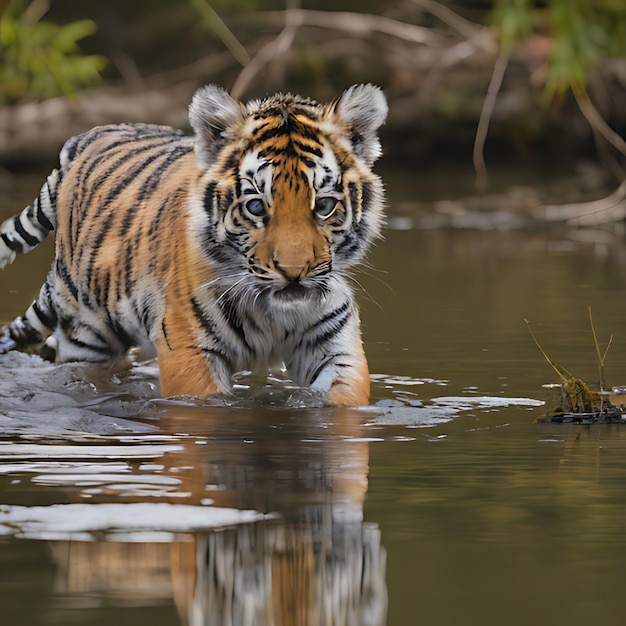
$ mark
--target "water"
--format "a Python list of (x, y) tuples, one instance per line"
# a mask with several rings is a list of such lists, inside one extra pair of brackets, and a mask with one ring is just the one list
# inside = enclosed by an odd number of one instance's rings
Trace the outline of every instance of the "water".
[[(0, 356), (0, 602), (4, 623), (14, 625), (120, 624), (187, 625), (267, 624), (446, 625), (460, 622), (488, 624), (621, 624), (626, 611), (623, 598), (626, 551), (623, 521), (626, 517), (626, 432), (623, 426), (579, 426), (535, 423), (544, 414), (542, 385), (556, 379), (531, 340), (524, 319), (528, 319), (547, 353), (577, 376), (596, 382), (597, 366), (587, 315), (591, 304), (600, 343), (615, 335), (605, 366), (609, 385), (626, 385), (625, 328), (626, 310), (623, 241), (619, 235), (586, 231), (532, 232), (425, 231), (387, 229), (370, 262), (373, 267), (358, 274), (366, 349), (373, 374), (372, 408), (355, 410), (321, 409), (279, 377), (266, 382), (242, 377), (237, 402), (167, 402), (158, 400), (154, 364), (113, 371), (68, 364), (56, 367), (25, 355)], [(46, 274), (52, 248), (48, 244), (0, 274), (0, 320), (7, 321), (26, 307)], [(38, 189), (38, 181), (26, 180), (2, 205), (9, 214)], [(391, 215), (402, 213), (395, 198)]]

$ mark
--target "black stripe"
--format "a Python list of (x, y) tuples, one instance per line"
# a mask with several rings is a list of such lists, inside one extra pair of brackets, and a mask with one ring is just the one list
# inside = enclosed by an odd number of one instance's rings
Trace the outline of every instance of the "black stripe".
[[(52, 287), (50, 281), (45, 281), (43, 288), (40, 292), (37, 304), (45, 305), (46, 310), (45, 314), (51, 318), (53, 326), (57, 326), (58, 320), (57, 311), (54, 302), (54, 298), (52, 292)], [(40, 307), (42, 313), (45, 311)]]
[(192, 308), (194, 315), (199, 323), (202, 329), (214, 335), (215, 335), (216, 330), (214, 321), (206, 315), (205, 311), (204, 311), (195, 297), (191, 299)]
[[(141, 151), (136, 149), (134, 152), (128, 152), (123, 149), (133, 140), (127, 136), (122, 136), (124, 137), (106, 146), (104, 150), (96, 155), (83, 161), (80, 165), (80, 170), (77, 174), (77, 178), (81, 181), (81, 197), (84, 196), (89, 180), (93, 173), (100, 164), (117, 156), (121, 153), (123, 157), (100, 178), (104, 180), (121, 165), (136, 153)], [(96, 134), (91, 143), (100, 138)], [(149, 143), (148, 148), (153, 145)], [(123, 148), (120, 150), (116, 149)]]
[(247, 322), (253, 333), (257, 333), (261, 330), (255, 319), (246, 311), (243, 312), (243, 313)]
[(123, 282), (124, 295), (129, 296), (133, 290), (134, 284), (132, 280), (132, 276), (135, 262), (136, 246), (134, 242), (129, 242), (124, 252), (125, 253), (125, 257), (123, 269), (123, 281), (119, 280), (118, 281), (118, 289)]
[(202, 352), (209, 357), (216, 357), (222, 362), (229, 372), (233, 373), (234, 369), (233, 364), (227, 356), (219, 350), (210, 348), (201, 348)]
[[(140, 301), (135, 297), (130, 297), (130, 301), (135, 319), (140, 322), (142, 322), (142, 313), (139, 309), (140, 305)], [(130, 292), (126, 290), (126, 295), (130, 296)]]
[(361, 186), (361, 208), (364, 210), (368, 208), (372, 201), (372, 184), (367, 182), (363, 182)]
[(66, 338), (74, 345), (78, 347), (86, 349), (103, 355), (112, 356), (114, 352), (110, 346), (98, 346), (91, 344), (70, 336)]
[(130, 228), (133, 222), (139, 213), (141, 213), (140, 208), (137, 204), (134, 203), (129, 206), (125, 207), (125, 215), (118, 231), (121, 237), (125, 236)]
[[(124, 164), (144, 153), (154, 150), (156, 152), (143, 160), (133, 163), (133, 167), (126, 171), (126, 176), (120, 181), (116, 181), (116, 184), (103, 201), (99, 202), (100, 206), (107, 207), (110, 201), (117, 196), (134, 181), (137, 174), (143, 170), (155, 160), (159, 158), (163, 153), (161, 148), (172, 142), (170, 141), (155, 143), (149, 143), (144, 146), (139, 146), (133, 145), (131, 150), (123, 153), (122, 157), (115, 160), (113, 164), (108, 167), (106, 171), (97, 175), (97, 181), (101, 183), (107, 181), (112, 174), (121, 169)], [(100, 186), (96, 184), (92, 184), (90, 193), (84, 201), (83, 206), (90, 207), (92, 199)], [(108, 156), (113, 158), (117, 156), (117, 152), (111, 155), (109, 148), (103, 156)], [(90, 177), (91, 171), (86, 174), (86, 178)], [(93, 161), (100, 160), (95, 158)]]
[[(265, 120), (259, 124), (254, 130), (255, 133), (261, 132), (261, 131), (271, 124), (269, 120)], [(263, 114), (259, 114), (258, 112), (254, 115), (254, 119), (257, 120), (263, 119)]]
[(97, 351), (104, 352), (104, 351), (113, 352), (109, 343), (102, 334), (89, 325), (85, 324), (80, 324), (79, 328), (85, 330), (91, 334), (94, 340), (98, 342), (98, 346), (99, 345), (104, 347), (98, 347), (90, 343), (85, 342), (76, 338), (70, 338), (70, 340), (77, 344), (81, 344)]
[[(72, 254), (73, 243), (78, 244), (78, 232), (75, 243), (73, 237), (73, 224), (75, 211), (83, 207), (82, 218), (89, 210), (94, 196), (104, 182), (127, 162), (144, 153), (153, 149), (158, 149), (181, 138), (168, 135), (168, 141), (155, 143), (150, 135), (145, 135), (139, 138), (140, 142), (147, 141), (146, 145), (136, 145), (138, 132), (135, 132), (135, 136), (126, 134), (123, 138), (107, 146), (102, 153), (85, 161), (76, 177), (81, 181), (80, 194), (81, 201), (75, 190), (71, 209), (68, 220), (68, 227), (70, 254)], [(133, 181), (138, 172), (163, 152), (159, 150), (148, 162), (142, 161), (128, 173), (121, 184), (117, 184), (109, 194), (105, 200), (98, 203), (100, 207), (106, 208), (109, 202)], [(95, 181), (88, 181), (102, 161), (113, 161), (104, 172), (98, 173)], [(123, 127), (114, 127), (121, 131), (127, 130)], [(161, 138), (164, 136), (162, 132), (154, 138)], [(85, 196), (88, 185), (90, 186), (89, 193)], [(123, 149), (130, 145), (130, 150)], [(99, 137), (95, 136), (94, 141)]]
[(225, 178), (238, 169), (239, 161), (239, 154), (233, 151), (229, 154), (227, 158), (223, 160), (222, 171)]
[(63, 147), (69, 164), (75, 159), (78, 148), (80, 144), (80, 140), (82, 136), (74, 137), (66, 142)]
[(167, 196), (165, 200), (158, 209), (151, 223), (147, 232), (147, 236), (150, 237), (156, 233), (159, 229), (160, 223), (163, 217), (163, 215), (169, 204), (170, 200), (173, 196)]
[(239, 338), (247, 350), (251, 352), (253, 351), (247, 342), (244, 329), (238, 319), (238, 314), (234, 301), (227, 297), (223, 297), (219, 303), (219, 307), (222, 312), (227, 323), (233, 331)]
[(36, 301), (30, 306), (42, 324), (46, 327), (51, 330), (55, 330), (57, 320), (56, 315), (52, 316), (44, 312), (40, 307)]
[(141, 190), (136, 199), (136, 203), (139, 204), (147, 199), (156, 191), (158, 191), (163, 178), (168, 169), (177, 163), (184, 156), (190, 152), (193, 148), (187, 145), (178, 145), (172, 150), (168, 150), (161, 153), (165, 158), (164, 162), (160, 164), (152, 171), (146, 173), (145, 181), (142, 185)]
[(89, 292), (86, 291), (82, 293), (81, 298), (82, 304), (83, 304), (92, 311), (97, 311), (98, 307), (97, 303), (96, 305), (92, 304), (91, 296)]
[(103, 283), (101, 286), (97, 280), (94, 284), (94, 296), (96, 304), (100, 307), (107, 306), (110, 288), (110, 277), (107, 272), (103, 277)]
[[(19, 347), (24, 348), (30, 345), (40, 343), (42, 339), (41, 335), (32, 325), (28, 320), (20, 316), (16, 320), (21, 320), (22, 324), (18, 336), (12, 332), (11, 323), (9, 326), (9, 334)], [(27, 339), (23, 339), (25, 335)]]
[[(151, 196), (159, 190), (162, 181), (167, 170), (178, 162), (183, 157), (193, 149), (191, 146), (183, 145), (176, 145), (173, 150), (161, 150), (155, 159), (151, 159), (143, 166), (138, 174), (144, 175), (143, 180), (140, 184), (140, 191), (135, 197), (133, 204), (134, 207), (138, 207)], [(129, 211), (124, 221), (123, 233), (129, 228), (136, 214), (134, 211)], [(153, 170), (149, 171), (148, 166), (155, 162), (159, 156), (164, 156), (164, 161), (156, 166)]]
[(287, 126), (280, 126), (276, 125), (264, 131), (256, 136), (256, 143), (260, 144), (281, 135), (286, 135), (288, 130)]
[(324, 324), (330, 322), (334, 319), (346, 312), (350, 307), (350, 302), (346, 301), (343, 305), (325, 315), (306, 331), (308, 332), (319, 327)]
[(216, 189), (214, 192), (213, 199), (213, 207), (214, 211), (218, 211), (223, 208), (222, 207), (222, 194), (220, 190)]
[(115, 212), (110, 212), (104, 221), (100, 226), (100, 230), (89, 251), (89, 257), (86, 265), (85, 276), (85, 282), (88, 286), (92, 284), (93, 267), (95, 262), (95, 258), (99, 251), (102, 243), (108, 232), (112, 227), (115, 216)]
[(331, 355), (326, 357), (325, 357), (313, 372), (309, 378), (309, 385), (313, 385), (313, 384), (320, 375), (324, 368), (331, 362), (335, 355)]
[(42, 227), (48, 231), (54, 230), (54, 226), (49, 220), (44, 213), (42, 207), (42, 201), (38, 201), (36, 208), (36, 216), (37, 220)]
[[(233, 258), (238, 253), (226, 246), (222, 245), (216, 239), (215, 234), (214, 225), (210, 225), (204, 232), (205, 236), (203, 243), (203, 251), (209, 258), (217, 264), (226, 265), (233, 262)], [(229, 240), (233, 239), (230, 235), (230, 233), (226, 233)], [(232, 243), (236, 244), (237, 240)]]
[(349, 232), (345, 237), (343, 241), (336, 247), (335, 252), (336, 255), (343, 255), (345, 256), (359, 249), (361, 245), (358, 238), (354, 232)]
[[(89, 256), (85, 264), (83, 262), (84, 272), (84, 277), (83, 282), (88, 285), (92, 285), (93, 267), (95, 262), (95, 258), (99, 251), (103, 240), (113, 224), (115, 213), (110, 213), (102, 224), (95, 242), (89, 251)], [(109, 294), (109, 285), (107, 285), (106, 296), (107, 298)]]
[(205, 211), (210, 214), (213, 212), (213, 205), (214, 199), (213, 197), (217, 186), (217, 182), (212, 182), (207, 185), (204, 194), (204, 199), (203, 203)]
[(126, 349), (137, 344), (135, 338), (128, 333), (117, 320), (114, 320), (108, 308), (104, 308), (107, 318), (107, 326), (115, 337), (122, 345)]
[(21, 236), (28, 246), (33, 247), (40, 243), (40, 239), (27, 232), (21, 223), (20, 220), (21, 215), (15, 217), (13, 221), (16, 232)]
[(73, 281), (67, 268), (63, 262), (59, 259), (57, 259), (55, 265), (55, 269), (56, 273), (61, 279), (71, 293), (75, 300), (77, 300), (78, 290)]
[(141, 323), (144, 329), (146, 329), (146, 334), (149, 334), (149, 330), (151, 329), (153, 321), (153, 309), (154, 309), (152, 297), (148, 296), (145, 302), (142, 302), (142, 308), (141, 313), (139, 317)]
[(336, 324), (322, 335), (317, 337), (315, 341), (309, 343), (313, 346), (319, 343), (325, 343), (337, 336), (346, 324), (350, 316), (346, 315), (345, 317), (340, 320), (338, 320)]
[[(56, 213), (56, 204), (58, 193), (58, 189), (63, 179), (63, 173), (59, 170), (54, 170), (48, 177), (46, 184), (48, 188), (48, 192), (50, 203), (50, 208)], [(51, 187), (49, 181), (50, 177), (56, 172), (57, 173), (55, 184)]]
[(167, 346), (171, 352), (172, 348), (169, 342), (169, 341), (166, 330), (165, 321), (163, 318), (161, 326), (164, 338)]
[(294, 138), (292, 141), (294, 146), (301, 152), (306, 153), (313, 154), (313, 155), (321, 158), (323, 155), (322, 151), (319, 147), (311, 146), (307, 144), (301, 142)]
[(352, 214), (354, 216), (360, 203), (359, 202), (359, 189), (356, 183), (350, 182), (348, 186), (349, 192), (350, 201), (352, 209)]
[(299, 113), (304, 116), (309, 118), (315, 124), (308, 124), (298, 123), (297, 126), (296, 132), (304, 138), (308, 140), (312, 141), (316, 143), (320, 143), (320, 137), (325, 135), (315, 125), (316, 120), (311, 117), (307, 112), (303, 111)]
[[(349, 308), (349, 303), (346, 304), (325, 317), (329, 318), (328, 320), (322, 319), (331, 326), (323, 333), (314, 337), (307, 342), (310, 347), (328, 342), (339, 334), (351, 317), (351, 312)], [(321, 320), (319, 325), (321, 325)]]
[(92, 286), (93, 299), (95, 303), (96, 310), (102, 306), (102, 289), (100, 285), (96, 280)]
[[(115, 184), (102, 203), (102, 207), (108, 207), (109, 203), (116, 197), (120, 195), (127, 187), (136, 181), (137, 176), (145, 172), (147, 168), (164, 154), (162, 150), (163, 144), (154, 144), (140, 152), (148, 152), (152, 147), (157, 149), (154, 153), (147, 156), (143, 159), (132, 163), (132, 167), (127, 172), (126, 176)], [(108, 169), (107, 174), (111, 173), (121, 168), (117, 167)], [(129, 157), (134, 157), (139, 154), (133, 150)]]
[(23, 248), (22, 244), (15, 240), (10, 239), (4, 232), (0, 236), (9, 249), (16, 252), (22, 252)]
[(303, 162), (306, 167), (310, 169), (314, 169), (315, 166), (315, 162), (308, 158), (303, 156), (300, 156), (300, 160)]

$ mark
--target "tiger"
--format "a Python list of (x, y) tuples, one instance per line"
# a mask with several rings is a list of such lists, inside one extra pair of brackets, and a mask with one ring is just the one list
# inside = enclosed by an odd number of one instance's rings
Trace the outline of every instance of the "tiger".
[(385, 203), (383, 182), (372, 168), (382, 152), (378, 131), (388, 115), (387, 101), (379, 86), (359, 83), (326, 104), (285, 92), (242, 103), (217, 84), (198, 88), (187, 110), (192, 134), (163, 125), (130, 123), (99, 126), (66, 141), (60, 153), (58, 167), (51, 172), (33, 203), (0, 225), (0, 268), (13, 261), (16, 253), (27, 253), (55, 230), (55, 256), (46, 279), (33, 305), (2, 329), (1, 351), (17, 350), (34, 353), (57, 362), (78, 361), (113, 363), (134, 348), (157, 358), (162, 397), (232, 395), (234, 373), (283, 367), (294, 384), (307, 389), (328, 406), (357, 406), (369, 403), (370, 379), (350, 270), (359, 264), (382, 231)]

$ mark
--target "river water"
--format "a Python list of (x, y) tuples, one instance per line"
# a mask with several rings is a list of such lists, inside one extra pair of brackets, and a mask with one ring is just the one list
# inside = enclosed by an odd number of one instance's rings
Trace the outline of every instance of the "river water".
[[(529, 336), (526, 318), (548, 354), (575, 375), (596, 383), (599, 373), (587, 313), (591, 304), (600, 344), (615, 336), (606, 360), (607, 385), (626, 385), (626, 275), (623, 237), (612, 232), (536, 230), (423, 229), (406, 217), (423, 181), (396, 172), (403, 190), (391, 193), (390, 226), (357, 280), (373, 387), (372, 406), (355, 410), (321, 409), (277, 374), (267, 381), (241, 376), (233, 403), (159, 401), (154, 362), (138, 364), (130, 370), (111, 371), (70, 364), (56, 366), (16, 353), (0, 357), (0, 601), (3, 625), (132, 624), (210, 626), (249, 624), (393, 626), (468, 624), (619, 624), (626, 617), (623, 583), (626, 572), (626, 426), (543, 424), (545, 384), (558, 381)], [(0, 323), (26, 308), (46, 274), (52, 248), (48, 243), (0, 273)], [(39, 181), (26, 177), (0, 199), (3, 217), (17, 211), (38, 189)], [(445, 185), (429, 191), (448, 199)]]

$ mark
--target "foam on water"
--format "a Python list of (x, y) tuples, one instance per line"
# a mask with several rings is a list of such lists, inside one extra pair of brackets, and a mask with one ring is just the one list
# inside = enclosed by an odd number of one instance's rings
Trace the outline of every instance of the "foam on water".
[(124, 384), (114, 371), (95, 366), (71, 363), (55, 364), (45, 361), (39, 357), (18, 352), (10, 352), (0, 356), (0, 427), (4, 432), (37, 433), (54, 433), (75, 432), (109, 434), (129, 432), (148, 432), (156, 429), (152, 426), (127, 420), (137, 414), (143, 404), (156, 394), (156, 383), (153, 379), (134, 376), (131, 369)]
[[(140, 433), (144, 436), (158, 429), (158, 416), (164, 412), (182, 407), (222, 407), (226, 409), (265, 407), (288, 409), (318, 408), (322, 405), (320, 397), (309, 390), (297, 387), (279, 371), (266, 378), (245, 371), (235, 375), (233, 396), (202, 399), (192, 398), (159, 399), (158, 394), (158, 368), (155, 362), (139, 363), (125, 369), (107, 368), (84, 364), (52, 364), (34, 356), (16, 352), (0, 355), (0, 427), (7, 433), (33, 434), (66, 434), (74, 432), (113, 435)], [(527, 398), (511, 398), (471, 394), (459, 396), (438, 396), (437, 391), (449, 383), (445, 380), (383, 374), (371, 374), (373, 405), (361, 409), (369, 425), (403, 425), (413, 427), (429, 427), (448, 421), (466, 411), (488, 411), (510, 406), (539, 407), (543, 402)]]
[(140, 503), (66, 504), (58, 504), (46, 506), (32, 506), (0, 505), (0, 535), (14, 535), (21, 538), (56, 540), (96, 540), (94, 534), (98, 533), (98, 541), (105, 534), (107, 541), (146, 541), (146, 533), (150, 534), (150, 541), (174, 541), (174, 533), (193, 532), (255, 522), (271, 517), (251, 510), (240, 510), (231, 508), (162, 503)]

